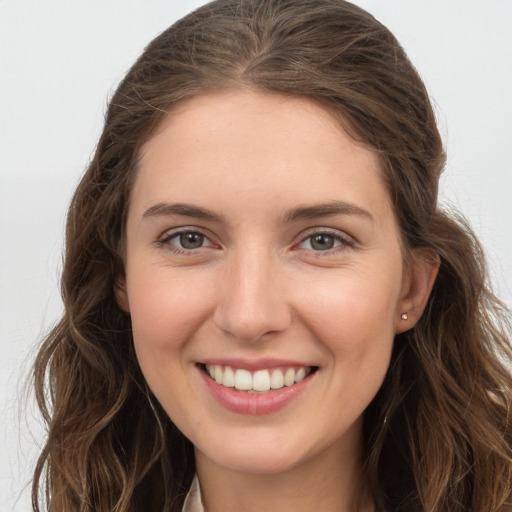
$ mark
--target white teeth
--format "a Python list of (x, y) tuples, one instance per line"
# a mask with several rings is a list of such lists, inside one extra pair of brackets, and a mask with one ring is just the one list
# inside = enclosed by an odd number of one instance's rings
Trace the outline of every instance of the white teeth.
[(223, 374), (222, 367), (218, 366), (215, 366), (214, 378), (215, 380), (218, 384), (222, 384), (223, 378)]
[(294, 384), (295, 382), (295, 370), (292, 368), (288, 368), (284, 376), (284, 385), (288, 387)]
[(275, 390), (290, 386), (301, 381), (310, 374), (312, 368), (306, 367), (279, 369), (268, 370), (266, 369), (259, 370), (252, 373), (245, 369), (234, 369), (228, 366), (214, 365), (206, 365), (206, 370), (209, 376), (219, 384), (242, 391), (255, 392), (266, 392), (270, 390)]
[(228, 366), (226, 367), (225, 367), (223, 376), (222, 385), (226, 387), (235, 387), (235, 374), (232, 368)]
[(306, 374), (306, 369), (302, 367), (302, 368), (299, 369), (295, 374), (294, 380), (296, 383), (299, 382), (305, 378)]
[(253, 378), (252, 389), (256, 391), (266, 391), (270, 390), (270, 376), (268, 370), (259, 370), (254, 373)]
[(283, 372), (279, 369), (275, 370), (274, 370), (270, 379), (270, 385), (271, 389), (279, 389), (283, 387), (284, 385), (284, 379)]
[(235, 373), (235, 388), (239, 390), (244, 390), (246, 391), (252, 389), (252, 377), (251, 373), (247, 370), (243, 369), (237, 369)]

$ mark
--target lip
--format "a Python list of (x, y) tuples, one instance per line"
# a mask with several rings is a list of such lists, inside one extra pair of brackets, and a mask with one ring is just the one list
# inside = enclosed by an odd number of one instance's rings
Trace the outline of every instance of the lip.
[[(316, 373), (309, 375), (301, 381), (291, 386), (263, 393), (251, 394), (222, 386), (209, 377), (201, 367), (202, 362), (197, 369), (206, 387), (215, 400), (226, 409), (235, 413), (249, 415), (264, 415), (274, 413), (282, 409), (300, 396), (311, 383)], [(260, 360), (251, 364), (246, 361), (236, 361), (230, 358), (229, 363), (225, 360), (215, 359), (203, 364), (221, 364), (253, 371), (266, 368), (274, 368), (286, 366), (310, 366), (294, 362), (280, 360), (264, 361)]]
[(292, 360), (278, 359), (270, 359), (272, 358), (264, 359), (252, 360), (237, 358), (232, 358), (228, 359), (224, 358), (213, 358), (209, 359), (201, 360), (199, 364), (204, 365), (214, 365), (229, 366), (233, 368), (242, 368), (252, 372), (265, 369), (272, 369), (284, 367), (311, 367), (315, 366), (310, 363), (306, 363)]

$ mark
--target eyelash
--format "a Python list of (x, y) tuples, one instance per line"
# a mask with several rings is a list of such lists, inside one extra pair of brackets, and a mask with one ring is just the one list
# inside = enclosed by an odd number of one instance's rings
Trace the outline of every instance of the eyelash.
[[(164, 247), (170, 251), (176, 254), (181, 255), (190, 255), (194, 253), (196, 249), (199, 249), (215, 245), (212, 243), (207, 235), (199, 230), (190, 228), (180, 228), (178, 231), (168, 232), (161, 238), (159, 239), (157, 243), (160, 247)], [(173, 245), (172, 242), (174, 239), (178, 239), (184, 235), (198, 235), (203, 238), (203, 244), (206, 240), (209, 244), (205, 246), (201, 245), (202, 246), (195, 249), (182, 248)]]
[[(347, 235), (343, 235), (336, 231), (328, 230), (330, 229), (318, 229), (307, 234), (307, 236), (303, 237), (297, 246), (301, 250), (310, 250), (314, 252), (316, 257), (329, 256), (345, 250), (348, 248), (355, 248), (355, 243), (353, 239)], [(314, 237), (320, 237), (325, 236), (332, 239), (334, 244), (339, 244), (324, 250), (318, 250), (302, 248), (300, 246), (309, 240), (310, 246)]]
[[(320, 229), (308, 233), (306, 237), (301, 238), (300, 242), (293, 247), (302, 251), (310, 251), (314, 252), (316, 256), (328, 256), (345, 250), (348, 248), (354, 248), (355, 244), (354, 240), (350, 237), (341, 235), (338, 231), (334, 232), (328, 229)], [(178, 231), (168, 232), (161, 238), (157, 242), (158, 246), (163, 247), (172, 252), (179, 255), (192, 255), (198, 249), (214, 246), (207, 235), (199, 230), (190, 228), (180, 228)], [(205, 241), (209, 242), (207, 246), (201, 245), (200, 247), (189, 249), (173, 245), (172, 241), (184, 235), (197, 235), (203, 238), (202, 244)], [(325, 236), (333, 239), (334, 246), (324, 250), (316, 250), (312, 248), (306, 248), (300, 247), (309, 240), (312, 241), (313, 237)]]

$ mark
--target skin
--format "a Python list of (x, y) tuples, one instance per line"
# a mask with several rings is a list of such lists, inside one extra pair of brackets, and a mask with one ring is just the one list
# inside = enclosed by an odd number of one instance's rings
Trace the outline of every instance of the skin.
[[(209, 512), (237, 510), (332, 511), (372, 510), (372, 500), (365, 495), (360, 462), (362, 414), (379, 389), (387, 371), (395, 333), (411, 328), (420, 316), (435, 276), (436, 266), (419, 250), (411, 254), (411, 265), (405, 269), (399, 232), (376, 153), (354, 142), (326, 110), (306, 98), (243, 90), (198, 96), (174, 107), (144, 147), (132, 194), (127, 223), (126, 277), (118, 301), (131, 316), (136, 353), (147, 382), (171, 418), (196, 447), (196, 463), (205, 505)], [(229, 411), (211, 397), (198, 363), (218, 357), (258, 361), (263, 359), (292, 359), (317, 368), (301, 394), (283, 408), (270, 414), (250, 415)], [(290, 215), (295, 209), (344, 202), (342, 210), (309, 212), (309, 216)], [(163, 206), (180, 202), (214, 212), (214, 219)], [(201, 243), (190, 250), (181, 245), (184, 227)], [(323, 234), (328, 249), (320, 249), (312, 235)]]

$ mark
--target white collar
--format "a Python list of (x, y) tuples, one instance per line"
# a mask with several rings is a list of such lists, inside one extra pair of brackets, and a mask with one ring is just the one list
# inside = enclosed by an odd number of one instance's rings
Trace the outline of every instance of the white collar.
[(181, 512), (206, 512), (202, 503), (200, 485), (196, 474), (193, 479), (189, 490), (185, 499), (183, 507)]

